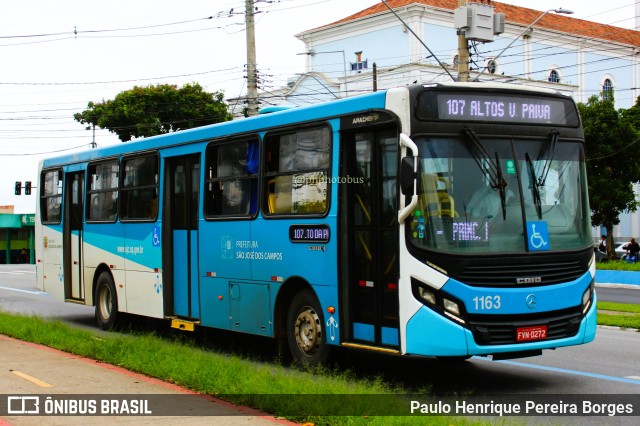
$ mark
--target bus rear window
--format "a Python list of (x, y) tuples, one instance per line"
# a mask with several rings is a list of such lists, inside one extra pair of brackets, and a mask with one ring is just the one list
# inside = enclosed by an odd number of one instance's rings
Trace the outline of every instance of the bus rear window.
[(40, 205), (41, 211), (41, 221), (44, 223), (61, 223), (62, 192), (62, 184), (63, 182), (61, 170), (52, 170), (48, 171), (44, 171), (41, 176), (41, 183), (40, 187), (41, 201)]

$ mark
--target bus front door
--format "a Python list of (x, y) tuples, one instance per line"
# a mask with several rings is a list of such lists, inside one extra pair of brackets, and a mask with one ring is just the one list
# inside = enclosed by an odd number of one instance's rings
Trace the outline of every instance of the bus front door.
[(83, 277), (83, 253), (82, 249), (83, 241), (84, 184), (85, 175), (84, 172), (68, 172), (65, 178), (66, 186), (65, 190), (63, 236), (63, 245), (64, 249), (63, 254), (63, 273), (64, 279), (65, 299), (69, 301), (84, 302), (85, 296)]
[(169, 238), (165, 253), (170, 253), (170, 257), (165, 257), (164, 263), (170, 271), (170, 287), (174, 288), (171, 294), (173, 299), (168, 311), (172, 311), (175, 316), (191, 319), (200, 319), (198, 251), (198, 210), (200, 167), (200, 155), (195, 155), (168, 158), (166, 170), (166, 186), (164, 212), (166, 221), (164, 226), (168, 226)]
[(342, 282), (347, 284), (342, 291), (342, 300), (348, 302), (349, 336), (354, 342), (397, 350), (399, 346), (399, 310), (398, 289), (399, 267), (398, 257), (397, 186), (398, 140), (396, 127), (371, 130), (364, 129), (343, 134), (342, 153), (344, 159), (342, 172), (345, 184), (340, 189), (346, 204), (342, 205), (342, 222), (348, 231), (343, 238), (341, 260), (349, 267), (343, 267)]

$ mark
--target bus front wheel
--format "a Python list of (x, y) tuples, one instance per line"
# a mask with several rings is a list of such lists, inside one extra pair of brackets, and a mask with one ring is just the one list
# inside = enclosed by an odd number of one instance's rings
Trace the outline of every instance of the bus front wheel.
[(322, 311), (315, 295), (311, 290), (307, 289), (298, 293), (293, 299), (288, 311), (287, 322), (287, 337), (289, 348), (294, 361), (303, 365), (311, 366), (323, 363), (328, 358), (329, 352), (329, 348), (326, 342), (325, 328)]
[(114, 326), (118, 310), (118, 306), (116, 289), (110, 274), (105, 271), (100, 274), (97, 281), (95, 293), (95, 318), (100, 328), (104, 330), (110, 330)]

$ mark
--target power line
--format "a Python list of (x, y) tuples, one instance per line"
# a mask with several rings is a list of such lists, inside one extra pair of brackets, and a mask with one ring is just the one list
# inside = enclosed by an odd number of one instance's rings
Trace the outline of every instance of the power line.
[(104, 84), (127, 83), (143, 81), (160, 80), (164, 79), (188, 77), (211, 74), (221, 72), (236, 70), (236, 67), (199, 72), (186, 74), (168, 75), (169, 76), (142, 78), (121, 80), (120, 80), (85, 82), (0, 82), (0, 85), (31, 86), (55, 86), (78, 85), (93, 85)]
[(56, 150), (44, 152), (34, 153), (24, 153), (6, 154), (0, 153), (0, 157), (7, 157), (28, 156), (43, 155), (62, 152), (69, 151), (81, 148), (88, 146), (87, 144), (83, 144), (75, 147)]

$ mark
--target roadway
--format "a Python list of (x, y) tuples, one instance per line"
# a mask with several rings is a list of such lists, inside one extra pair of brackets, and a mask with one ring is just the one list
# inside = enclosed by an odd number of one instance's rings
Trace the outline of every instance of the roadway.
[[(474, 357), (466, 362), (453, 364), (451, 368), (443, 368), (443, 361), (427, 358), (391, 357), (367, 352), (345, 351), (338, 363), (341, 368), (353, 371), (358, 377), (371, 378), (381, 377), (391, 383), (396, 383), (408, 389), (429, 389), (437, 394), (466, 393), (509, 396), (528, 395), (574, 395), (587, 397), (591, 395), (607, 395), (611, 398), (633, 398), (638, 411), (635, 415), (640, 415), (640, 364), (637, 360), (640, 352), (640, 333), (634, 331), (608, 327), (599, 327), (595, 341), (587, 345), (544, 351), (543, 356), (506, 361), (492, 361), (488, 358)], [(93, 317), (93, 308), (62, 303), (37, 290), (32, 267), (20, 265), (0, 266), (0, 309), (8, 312), (35, 313), (43, 317), (59, 319), (75, 325), (97, 330)], [(599, 300), (640, 303), (640, 286), (627, 286), (623, 288), (597, 286)], [(606, 417), (563, 417), (560, 423), (581, 425), (612, 424), (637, 424), (637, 417), (620, 417), (610, 418)], [(256, 351), (257, 358), (266, 356), (258, 349), (250, 349)], [(531, 422), (543, 422), (544, 418), (527, 419)], [(248, 346), (253, 348), (259, 346), (249, 339)], [(8, 393), (1, 388), (0, 393)], [(0, 340), (1, 347), (6, 344)]]

